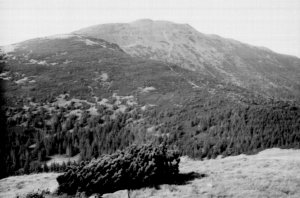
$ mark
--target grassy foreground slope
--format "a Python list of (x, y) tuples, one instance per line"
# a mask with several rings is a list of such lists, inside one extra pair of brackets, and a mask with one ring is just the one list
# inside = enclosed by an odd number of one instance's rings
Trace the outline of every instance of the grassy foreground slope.
[[(243, 155), (199, 161), (184, 157), (180, 160), (180, 173), (189, 173), (194, 172), (204, 176), (195, 179), (181, 185), (170, 185), (166, 184), (162, 185), (157, 189), (153, 188), (147, 188), (136, 190), (130, 192), (130, 197), (140, 198), (145, 197), (159, 198), (166, 197), (286, 197), (295, 198), (300, 196), (300, 150), (284, 149), (273, 148), (261, 152), (255, 155)], [(13, 197), (18, 194), (21, 195), (38, 189), (48, 189), (54, 191), (58, 186), (56, 178), (59, 174), (49, 173), (43, 174), (36, 174), (24, 176), (16, 176), (0, 180), (0, 197)], [(108, 198), (127, 197), (127, 191), (125, 190), (102, 196)], [(49, 197), (58, 197), (51, 194)]]

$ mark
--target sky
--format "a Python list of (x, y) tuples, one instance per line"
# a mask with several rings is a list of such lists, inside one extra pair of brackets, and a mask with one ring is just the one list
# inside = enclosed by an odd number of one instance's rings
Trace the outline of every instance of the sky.
[(78, 29), (92, 25), (107, 23), (124, 22), (125, 23), (147, 18), (155, 20), (165, 20), (177, 23), (188, 23), (200, 32), (208, 34), (216, 34), (228, 38), (232, 38), (252, 45), (263, 46), (280, 53), (294, 55), (300, 57), (300, 0), (0, 0), (0, 45), (6, 45), (37, 37), (42, 37), (55, 34), (67, 33)]

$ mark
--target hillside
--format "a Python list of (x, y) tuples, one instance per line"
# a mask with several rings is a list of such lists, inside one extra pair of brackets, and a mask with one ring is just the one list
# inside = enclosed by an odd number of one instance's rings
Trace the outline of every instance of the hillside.
[(75, 34), (66, 34), (34, 39), (1, 48), (6, 55), (1, 68), (0, 82), (4, 90), (3, 98), (7, 103), (1, 107), (1, 112), (5, 113), (6, 132), (1, 139), (3, 150), (4, 176), (44, 171), (48, 170), (63, 171), (66, 165), (48, 165), (57, 156), (75, 157), (80, 160), (89, 160), (100, 155), (122, 149), (134, 143), (139, 144), (149, 142), (154, 144), (167, 143), (170, 147), (179, 149), (182, 155), (187, 155), (194, 158), (214, 158), (219, 155), (227, 156), (248, 153), (252, 154), (267, 148), (277, 147), (284, 148), (300, 148), (300, 110), (298, 101), (289, 101), (272, 98), (233, 83), (226, 83), (221, 79), (180, 67), (176, 64), (139, 57), (133, 57), (116, 44), (101, 39)]
[[(231, 157), (200, 161), (190, 159), (186, 157), (182, 157), (180, 164), (180, 171), (182, 174), (199, 175), (186, 183), (179, 185), (171, 185), (167, 184), (161, 185), (157, 189), (153, 188), (147, 188), (130, 191), (130, 197), (140, 198), (141, 197), (236, 197), (291, 197), (295, 198), (300, 196), (299, 186), (300, 184), (299, 170), (300, 162), (300, 155), (299, 150), (284, 150), (275, 148), (263, 151), (256, 155), (246, 156), (248, 155), (242, 155)], [(58, 186), (55, 178), (60, 174), (48, 173), (42, 174), (35, 174), (24, 176), (16, 176), (0, 180), (0, 197), (12, 198), (16, 195), (23, 195), (29, 192), (36, 191), (37, 189), (44, 190), (48, 189), (53, 192)], [(108, 198), (127, 197), (127, 191), (125, 190), (110, 194), (106, 194), (102, 197)], [(58, 197), (54, 195), (50, 197)]]
[(228, 83), (240, 86), (270, 97), (277, 97), (287, 99), (300, 99), (300, 59), (296, 57), (279, 54), (262, 47), (257, 47), (246, 44), (230, 39), (226, 39), (216, 35), (208, 35), (200, 33), (188, 24), (178, 24), (166, 21), (153, 21), (149, 19), (145, 19), (129, 23), (104, 24), (85, 28), (74, 32), (76, 34), (85, 35), (90, 37), (99, 38), (118, 44), (124, 51), (133, 56), (140, 57), (174, 63), (183, 68), (198, 72), (198, 75), (220, 80), (224, 83)]

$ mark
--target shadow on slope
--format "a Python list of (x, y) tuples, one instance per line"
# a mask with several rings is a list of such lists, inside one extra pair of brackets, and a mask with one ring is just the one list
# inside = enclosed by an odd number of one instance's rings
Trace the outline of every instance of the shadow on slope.
[(164, 184), (175, 185), (184, 185), (188, 184), (192, 181), (196, 179), (201, 179), (208, 176), (207, 174), (203, 173), (199, 173), (192, 171), (193, 172), (184, 173), (180, 173), (175, 177), (167, 182), (163, 182), (156, 186), (155, 187), (156, 189), (160, 189), (160, 186), (158, 186)]

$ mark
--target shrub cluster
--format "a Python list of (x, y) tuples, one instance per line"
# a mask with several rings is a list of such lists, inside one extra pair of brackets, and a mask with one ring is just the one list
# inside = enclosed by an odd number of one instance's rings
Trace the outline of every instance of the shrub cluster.
[(133, 145), (124, 150), (115, 152), (114, 154), (108, 155), (104, 155), (101, 157), (88, 162), (82, 162), (79, 165), (71, 166), (67, 169), (66, 173), (58, 177), (57, 180), (59, 184), (59, 192), (63, 193), (74, 194), (77, 192), (86, 192), (87, 194), (98, 193), (100, 194), (107, 193), (122, 189), (134, 189), (139, 187), (159, 184), (159, 183), (171, 181), (179, 172), (179, 161), (180, 163), (179, 152), (168, 150), (165, 145), (156, 146), (148, 144), (146, 145)]

